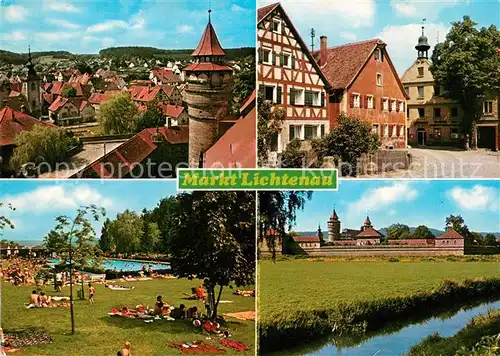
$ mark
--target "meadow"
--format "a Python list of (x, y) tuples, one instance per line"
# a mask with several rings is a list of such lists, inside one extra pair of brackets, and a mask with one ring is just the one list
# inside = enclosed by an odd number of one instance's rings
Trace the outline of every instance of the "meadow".
[[(463, 257), (451, 262), (441, 258), (434, 261), (413, 259), (391, 262), (387, 259), (374, 258), (349, 261), (339, 259), (335, 261), (320, 259), (299, 259), (276, 261), (264, 260), (259, 263), (259, 326), (261, 337), (261, 347), (275, 349), (274, 342), (285, 335), (303, 335), (306, 340), (331, 333), (333, 328), (343, 332), (355, 332), (357, 328), (362, 332), (376, 328), (377, 324), (410, 317), (412, 313), (417, 315), (432, 305), (441, 307), (494, 294), (500, 297), (500, 265), (497, 259), (489, 259), (485, 262), (467, 262)], [(491, 278), (487, 281), (470, 282), (478, 278)]]
[[(91, 305), (88, 300), (76, 300), (74, 304), (76, 330), (75, 335), (71, 335), (70, 316), (70, 307), (26, 309), (24, 303), (28, 302), (33, 286), (14, 286), (2, 280), (2, 327), (6, 333), (37, 328), (47, 331), (54, 340), (52, 343), (39, 346), (30, 346), (23, 349), (24, 355), (114, 355), (126, 341), (131, 342), (133, 355), (172, 355), (181, 354), (178, 350), (169, 347), (168, 342), (202, 340), (206, 341), (207, 334), (202, 334), (201, 329), (195, 327), (188, 321), (172, 321), (162, 320), (146, 323), (140, 319), (127, 319), (105, 314), (113, 308), (120, 308), (124, 306), (134, 307), (139, 304), (153, 306), (157, 295), (162, 295), (165, 301), (171, 305), (178, 306), (182, 303), (189, 307), (196, 305), (203, 310), (202, 302), (186, 299), (185, 293), (190, 293), (191, 288), (199, 285), (201, 281), (182, 279), (157, 279), (148, 281), (126, 282), (117, 281), (121, 285), (133, 285), (135, 289), (128, 291), (117, 291), (106, 288), (100, 284), (95, 284), (96, 291), (95, 304)], [(226, 317), (227, 324), (233, 339), (250, 347), (250, 351), (238, 352), (227, 349), (226, 355), (254, 355), (255, 345), (255, 321), (242, 321)], [(221, 300), (228, 300), (234, 303), (219, 304), (219, 315), (232, 312), (250, 311), (255, 309), (255, 298), (232, 295), (232, 290), (225, 288)], [(43, 289), (47, 294), (58, 295), (51, 285)], [(62, 295), (69, 296), (69, 287), (63, 287)], [(79, 286), (73, 291), (76, 297)], [(213, 336), (212, 341), (217, 342), (218, 338)], [(245, 288), (254, 289), (253, 285)], [(85, 287), (85, 294), (89, 289)]]

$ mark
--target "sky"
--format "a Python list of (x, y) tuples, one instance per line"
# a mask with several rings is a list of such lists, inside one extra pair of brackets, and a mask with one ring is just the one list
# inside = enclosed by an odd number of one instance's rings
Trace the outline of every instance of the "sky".
[[(74, 53), (97, 53), (100, 49), (113, 46), (149, 46), (167, 49), (196, 48), (208, 20), (209, 0), (46, 0), (0, 0), (0, 49), (26, 53), (30, 44), (32, 51), (65, 50)], [(212, 14), (212, 22), (222, 46), (227, 48), (255, 46), (255, 0), (211, 0)]]
[[(426, 35), (431, 46), (430, 55), (439, 35), (439, 40), (443, 41), (453, 22), (461, 20), (464, 15), (468, 15), (481, 26), (500, 25), (500, 2), (496, 0), (309, 0), (305, 1), (291, 0), (282, 0), (281, 3), (305, 42), (309, 47), (311, 42), (310, 32), (311, 28), (315, 28), (315, 49), (319, 48), (320, 36), (327, 35), (329, 47), (375, 38), (380, 38), (386, 42), (389, 54), (400, 76), (416, 59), (417, 53), (414, 48), (421, 33), (422, 18), (426, 18)], [(277, 1), (274, 0), (258, 0), (258, 8)]]
[[(13, 230), (5, 229), (0, 239), (23, 241), (43, 240), (44, 236), (56, 225), (55, 218), (60, 215), (74, 216), (78, 207), (94, 204), (105, 208), (107, 217), (114, 219), (118, 212), (122, 212), (127, 209), (140, 213), (143, 208), (153, 209), (161, 199), (176, 194), (176, 180), (143, 180), (139, 181), (125, 180), (104, 181), (96, 180), (54, 181), (32, 180), (0, 180), (0, 203), (9, 203), (17, 210), (11, 211), (4, 207), (0, 209), (0, 215), (6, 216), (16, 225)], [(99, 238), (102, 221), (93, 225)]]
[(461, 215), (464, 219), (470, 230), (480, 232), (500, 232), (500, 181), (488, 180), (452, 180), (426, 181), (404, 180), (389, 181), (377, 180), (366, 181), (354, 180), (340, 181), (338, 192), (314, 192), (311, 200), (306, 203), (304, 210), (297, 213), (297, 225), (291, 229), (295, 231), (316, 231), (319, 222), (323, 231), (327, 231), (327, 222), (334, 207), (344, 228), (359, 229), (368, 214), (375, 229), (386, 227), (394, 223), (400, 223), (415, 227), (419, 225), (423, 225), (444, 231), (445, 218), (450, 215)]

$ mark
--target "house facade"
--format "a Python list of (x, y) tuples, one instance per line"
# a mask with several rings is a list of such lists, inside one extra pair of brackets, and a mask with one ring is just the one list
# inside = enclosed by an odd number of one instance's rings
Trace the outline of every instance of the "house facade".
[(75, 97), (71, 98), (57, 97), (48, 109), (49, 117), (55, 123), (62, 126), (73, 125), (94, 121), (95, 119), (95, 109), (88, 101), (81, 98), (77, 98)]
[(265, 99), (273, 102), (274, 110), (279, 109), (283, 110), (284, 122), (280, 132), (274, 139), (271, 145), (271, 152), (282, 152), (290, 141), (294, 139), (307, 140), (322, 137), (330, 131), (330, 124), (327, 111), (327, 94), (328, 82), (293, 24), (281, 5), (277, 3), (258, 9), (258, 82), (259, 92)]

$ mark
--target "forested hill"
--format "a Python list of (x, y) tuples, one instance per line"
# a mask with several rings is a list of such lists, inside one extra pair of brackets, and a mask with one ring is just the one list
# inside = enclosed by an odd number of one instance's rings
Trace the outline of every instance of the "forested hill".
[[(28, 53), (18, 53), (2, 50), (0, 48), (0, 62), (4, 62), (10, 64), (15, 64), (17, 65), (26, 63), (28, 59)], [(42, 52), (32, 52), (32, 58), (35, 58), (45, 56), (51, 56), (55, 58), (59, 57), (62, 58), (69, 58), (75, 55), (67, 51), (44, 51)]]
[[(100, 50), (99, 55), (108, 58), (112, 57), (123, 58), (131, 58), (135, 57), (148, 58), (161, 58), (175, 60), (183, 60), (188, 59), (193, 51), (193, 49), (162, 49), (151, 47), (132, 46), (130, 47), (113, 47)], [(255, 47), (243, 47), (241, 48), (233, 48), (225, 49), (225, 51), (229, 60), (249, 56), (255, 55)]]

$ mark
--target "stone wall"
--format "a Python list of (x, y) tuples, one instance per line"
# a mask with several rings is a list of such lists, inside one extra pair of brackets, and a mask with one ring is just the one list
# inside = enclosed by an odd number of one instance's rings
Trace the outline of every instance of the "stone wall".
[(453, 247), (445, 248), (410, 246), (405, 246), (379, 245), (377, 246), (359, 246), (355, 247), (347, 246), (327, 246), (316, 249), (308, 249), (307, 254), (314, 257), (329, 256), (426, 256), (449, 255), (464, 255), (464, 247)]

